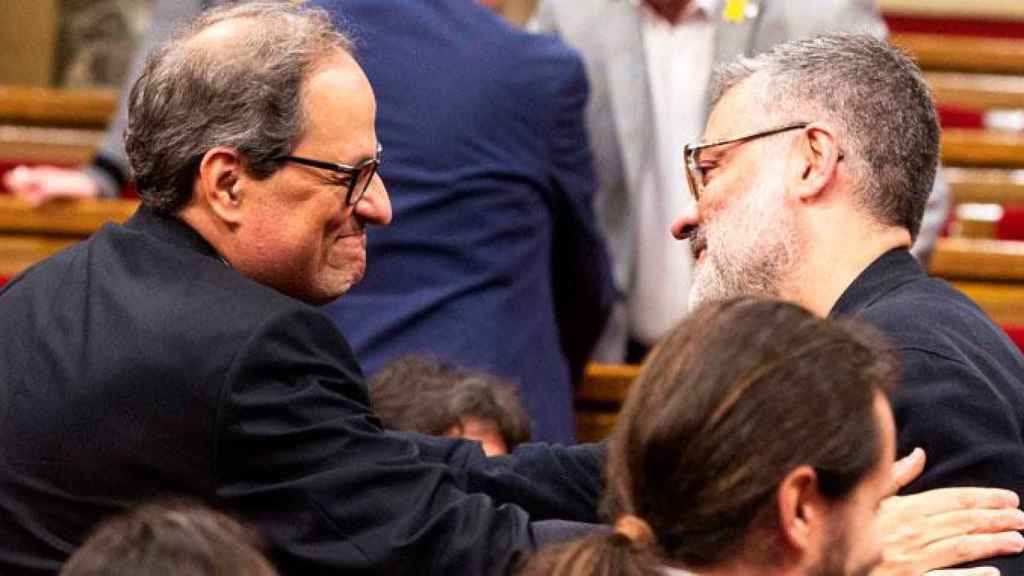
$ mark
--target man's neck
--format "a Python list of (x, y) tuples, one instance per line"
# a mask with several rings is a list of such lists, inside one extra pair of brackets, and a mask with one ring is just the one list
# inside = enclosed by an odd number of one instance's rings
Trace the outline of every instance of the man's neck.
[(229, 234), (227, 229), (223, 222), (214, 217), (209, 208), (202, 205), (194, 199), (177, 212), (177, 218), (197, 232), (217, 253), (224, 262), (230, 266), (227, 254), (230, 250), (227, 241)]
[(826, 223), (819, 223), (820, 228), (810, 235), (811, 240), (805, 244), (806, 251), (800, 259), (801, 264), (781, 289), (783, 297), (807, 308), (818, 316), (827, 316), (842, 295), (863, 271), (882, 255), (893, 249), (901, 247), (909, 248), (911, 243), (910, 234), (906, 229), (890, 226), (857, 224), (845, 226), (839, 224), (829, 229)]
[(674, 25), (679, 23), (691, 7), (695, 0), (678, 0), (674, 1), (656, 0), (643, 0), (646, 5), (653, 11), (668, 22)]

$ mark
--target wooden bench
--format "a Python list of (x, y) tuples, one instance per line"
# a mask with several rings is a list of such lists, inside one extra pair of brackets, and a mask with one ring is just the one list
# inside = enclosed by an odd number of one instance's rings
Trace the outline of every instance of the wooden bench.
[(968, 203), (995, 204), (1024, 204), (1024, 170), (991, 169), (955, 167), (943, 167), (943, 175), (950, 186), (954, 204)]
[(103, 89), (76, 89), (72, 90), (40, 87), (10, 86), (0, 85), (0, 123), (18, 125), (50, 126), (104, 129), (115, 111), (118, 95), (117, 90)]
[(11, 278), (30, 266), (79, 241), (79, 239), (12, 235), (2, 234), (0, 238), (0, 278)]
[(82, 164), (91, 159), (103, 136), (103, 132), (116, 107), (117, 92), (112, 90), (72, 90), (36, 87), (0, 86), (0, 159), (15, 160), (19, 162), (65, 164)]
[(947, 279), (967, 281), (1020, 283), (1024, 289), (1024, 242), (963, 238), (940, 238), (931, 260), (930, 273)]
[(19, 199), (8, 195), (0, 195), (0, 234), (26, 234), (69, 237), (80, 239), (86, 237), (94, 232), (107, 222), (123, 222), (137, 209), (139, 201), (114, 199), (55, 202), (36, 207), (31, 206)]
[(944, 165), (953, 166), (985, 167), (996, 168), (1024, 168), (1024, 134), (986, 130), (958, 129), (945, 129), (942, 135), (942, 161)]
[(83, 239), (108, 222), (124, 222), (135, 210), (139, 202), (131, 200), (80, 200), (72, 202), (57, 202), (34, 208), (21, 200), (7, 195), (0, 195), (0, 278), (10, 278), (29, 266)]
[(943, 34), (895, 33), (890, 36), (890, 40), (913, 55), (924, 70), (934, 70), (1008, 74), (1024, 74), (1024, 40), (1009, 38), (994, 38), (974, 36), (958, 36)]
[(981, 110), (1000, 109), (1024, 109), (1024, 76), (953, 72), (925, 72), (924, 76), (932, 89), (936, 103), (941, 106), (948, 105)]
[(576, 417), (577, 439), (582, 442), (591, 442), (601, 440), (609, 435), (614, 425), (617, 415), (633, 381), (639, 375), (640, 365), (619, 365), (592, 363), (586, 367), (584, 379), (576, 391)]

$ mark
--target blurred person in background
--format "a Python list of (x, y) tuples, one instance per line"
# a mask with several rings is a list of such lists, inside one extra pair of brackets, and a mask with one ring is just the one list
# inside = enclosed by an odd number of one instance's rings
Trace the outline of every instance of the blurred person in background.
[(389, 363), (372, 377), (369, 383), (372, 407), (387, 428), (438, 436), (453, 436), (481, 442), (484, 452), (490, 456), (506, 454), (520, 444), (530, 440), (530, 422), (514, 387), (498, 378), (482, 372), (463, 369), (426, 356), (410, 356)]

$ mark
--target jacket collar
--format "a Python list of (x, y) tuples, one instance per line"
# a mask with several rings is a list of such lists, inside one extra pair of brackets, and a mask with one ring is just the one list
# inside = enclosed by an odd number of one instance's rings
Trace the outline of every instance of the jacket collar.
[(847, 288), (829, 313), (829, 317), (853, 316), (867, 307), (880, 297), (905, 283), (928, 276), (914, 256), (906, 248), (897, 248), (883, 254), (864, 270)]
[(221, 259), (216, 251), (198, 232), (175, 216), (162, 213), (142, 203), (135, 213), (125, 224), (126, 228), (155, 236), (169, 243), (187, 247), (197, 252), (211, 257)]

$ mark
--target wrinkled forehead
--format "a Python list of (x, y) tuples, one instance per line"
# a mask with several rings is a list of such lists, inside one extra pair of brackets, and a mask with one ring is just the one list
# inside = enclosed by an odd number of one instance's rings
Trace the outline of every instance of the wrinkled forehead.
[(761, 129), (770, 123), (767, 118), (769, 111), (765, 108), (763, 98), (766, 88), (765, 81), (756, 75), (742, 81), (725, 92), (710, 111), (702, 142), (712, 142), (735, 137)]

